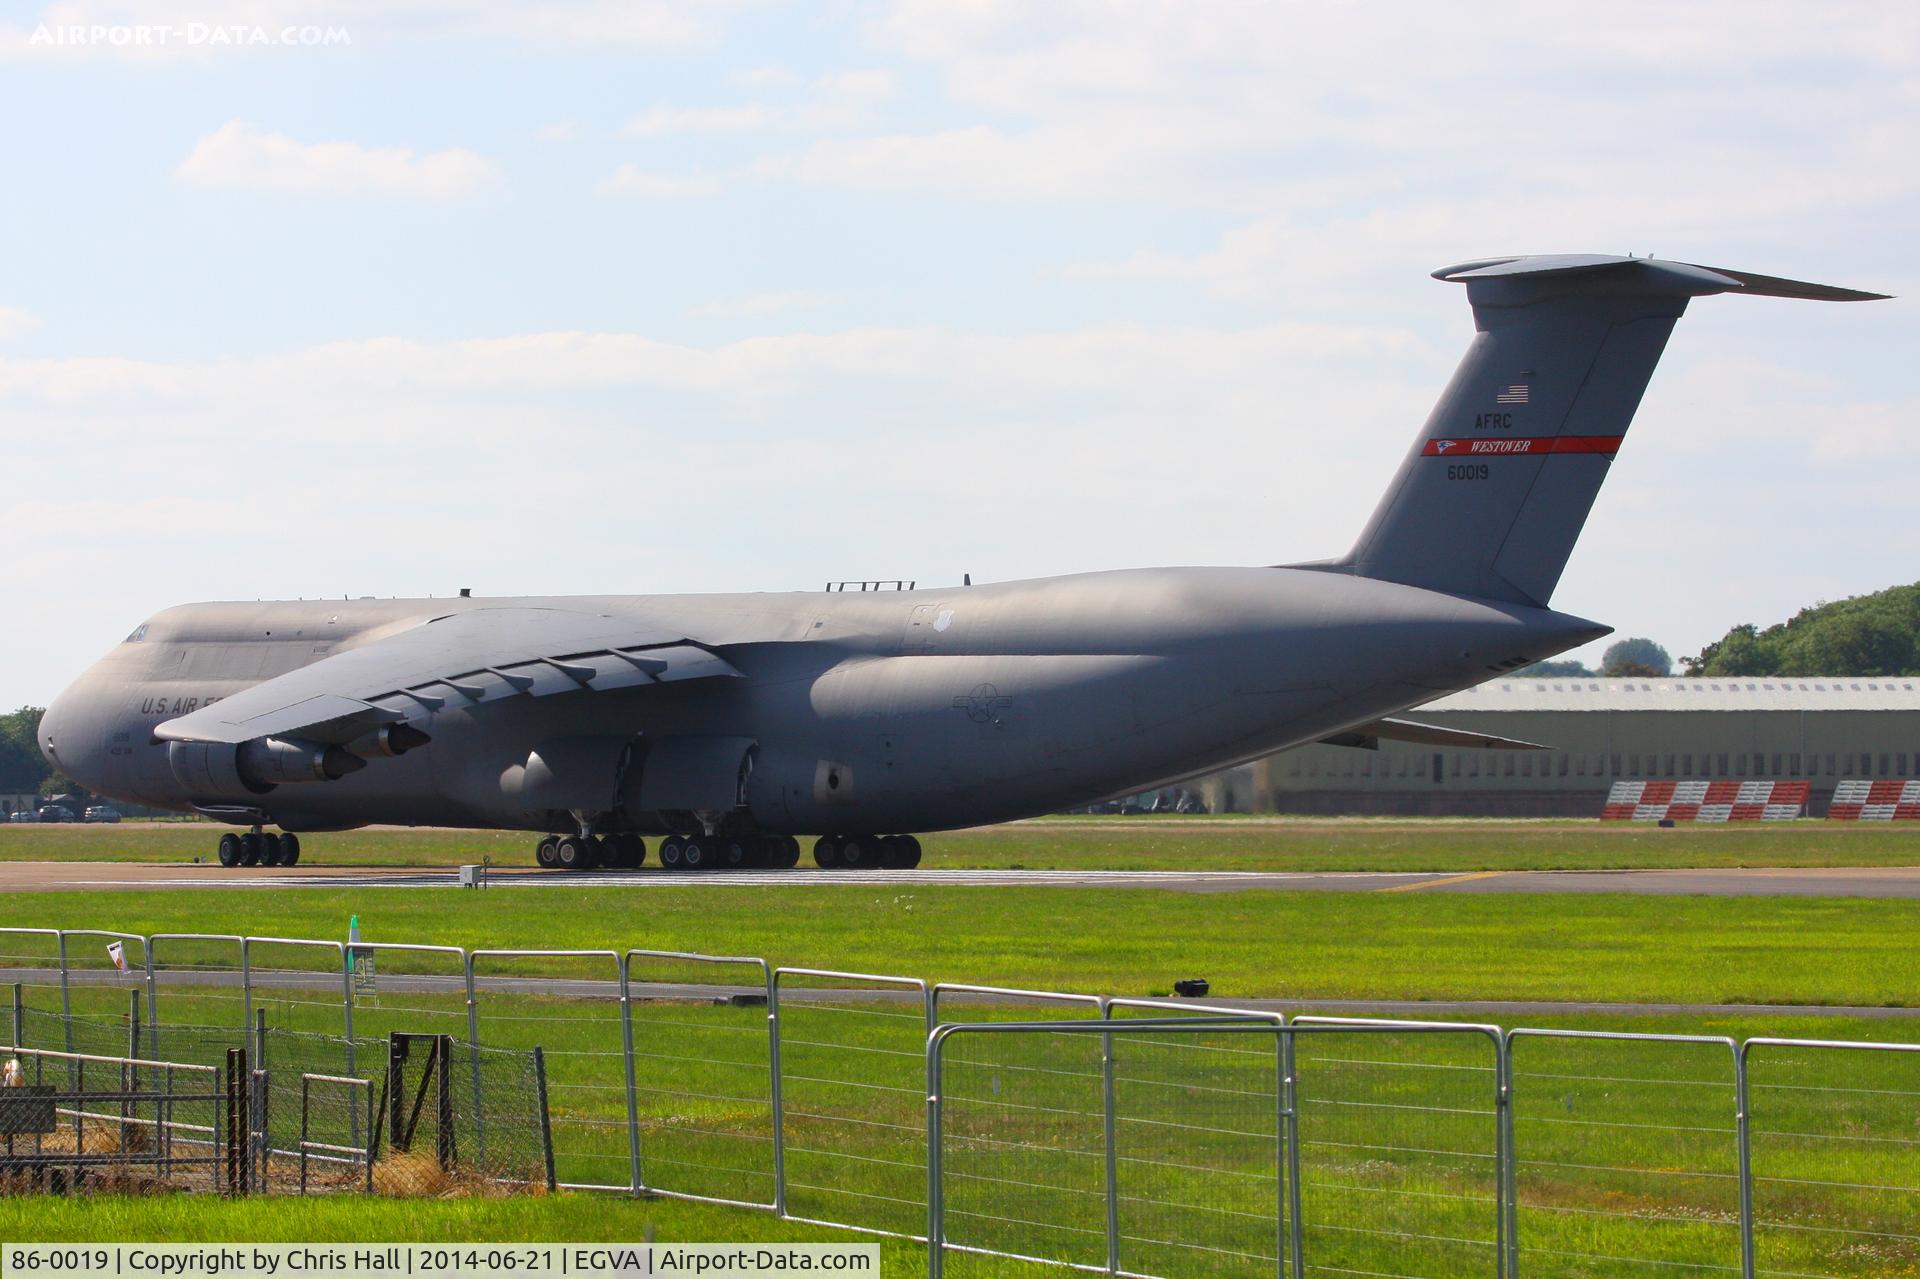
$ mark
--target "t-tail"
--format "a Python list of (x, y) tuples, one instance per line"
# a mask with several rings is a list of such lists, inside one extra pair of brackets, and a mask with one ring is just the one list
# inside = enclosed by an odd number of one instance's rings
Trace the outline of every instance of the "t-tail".
[(1371, 519), (1347, 558), (1317, 567), (1452, 593), (1545, 608), (1677, 319), (1692, 297), (1728, 292), (1831, 301), (1872, 300), (1882, 295), (1676, 262), (1596, 255), (1558, 255), (1486, 259), (1444, 268), (1434, 278), (1465, 283), (1478, 333)]

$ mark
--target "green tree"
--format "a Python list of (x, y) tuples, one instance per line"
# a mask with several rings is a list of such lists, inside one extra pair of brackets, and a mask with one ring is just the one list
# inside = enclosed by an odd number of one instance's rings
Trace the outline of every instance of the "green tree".
[(1604, 651), (1600, 670), (1603, 675), (1619, 677), (1624, 676), (1656, 677), (1669, 675), (1672, 670), (1672, 660), (1667, 650), (1652, 639), (1643, 637), (1630, 637), (1615, 642)]
[(1681, 659), (1691, 675), (1700, 676), (1883, 676), (1920, 674), (1920, 582), (1804, 609), (1786, 622), (1761, 629), (1751, 624), (1738, 625), (1694, 657)]
[(1540, 661), (1521, 668), (1514, 673), (1515, 677), (1549, 678), (1590, 677), (1595, 673), (1578, 660), (1568, 659)]
[(0, 791), (27, 793), (38, 791), (41, 782), (51, 770), (36, 746), (38, 730), (44, 710), (34, 707), (23, 707), (13, 713), (0, 716)]

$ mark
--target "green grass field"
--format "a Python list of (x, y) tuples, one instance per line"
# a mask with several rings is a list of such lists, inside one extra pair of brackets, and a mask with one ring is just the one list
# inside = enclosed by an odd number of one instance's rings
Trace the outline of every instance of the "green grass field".
[[(1127, 818), (1055, 818), (927, 836), (928, 867), (1065, 869), (1416, 870), (1618, 869), (1666, 866), (1879, 866), (1920, 864), (1920, 833), (1881, 823), (1836, 823), (1814, 820), (1785, 823), (1659, 827), (1593, 820), (1367, 819), (1142, 816)], [(0, 825), (0, 860), (211, 861), (220, 827), (202, 821), (100, 825)], [(532, 838), (524, 833), (380, 829), (312, 836), (303, 841), (303, 863), (351, 865), (453, 865), (489, 857), (501, 865), (531, 865)]]
[[(369, 939), (506, 947), (641, 947), (759, 955), (781, 963), (1060, 990), (1148, 996), (1180, 976), (1207, 975), (1221, 997), (1800, 1003), (1807, 1012), (1776, 1018), (1589, 1013), (1528, 1019), (1568, 1028), (1860, 1039), (1920, 1038), (1920, 1022), (1823, 1014), (1820, 1005), (1920, 1005), (1920, 901), (1174, 892), (1079, 889), (883, 889), (825, 885), (805, 888), (543, 889), (16, 894), (6, 924), (342, 937), (351, 912)], [(1514, 1058), (1523, 1274), (1586, 1277), (1737, 1268), (1732, 1078), (1725, 1048), (1526, 1039)], [(1491, 1275), (1493, 1100), (1489, 1050), (1462, 1036), (1326, 1034), (1300, 1045), (1302, 1193), (1310, 1274)], [(1756, 1057), (1752, 1105), (1761, 1269), (1801, 1275), (1907, 1276), (1920, 1265), (1920, 1057), (1789, 1050)], [(1273, 1273), (1275, 1111), (1271, 1050), (1221, 1035), (1127, 1040), (1116, 1053), (1123, 1247), (1128, 1266), (1176, 1276)], [(950, 1237), (963, 1243), (1100, 1260), (1099, 1071), (1092, 1038), (956, 1041), (948, 1085)], [(844, 982), (839, 998), (789, 1003), (781, 1015), (791, 1211), (898, 1231), (923, 1228), (924, 1023), (915, 1009)], [(748, 1210), (564, 1194), (545, 1200), (354, 1204), (0, 1200), (0, 1238), (133, 1238), (794, 1239), (840, 1237)], [(771, 1194), (765, 1009), (643, 999), (633, 1006), (643, 1167), (649, 1184), (751, 1200)], [(479, 1013), (486, 1043), (545, 1049), (562, 1179), (624, 1182), (627, 1152), (616, 1004), (606, 996), (563, 998), (483, 983)], [(1558, 823), (1429, 823), (1432, 835), (1381, 822), (1399, 854), (1436, 867), (1477, 840), (1587, 835)], [(360, 1001), (356, 1030), (465, 1030), (459, 991), (386, 991)], [(261, 988), (271, 1025), (337, 1033), (339, 1012), (322, 994)], [(164, 1020), (238, 1025), (236, 991), (164, 989)], [(605, 975), (612, 961), (494, 960), (493, 975)], [(110, 1044), (126, 991), (76, 987), (76, 1003)], [(1068, 822), (1060, 838), (1096, 839), (1151, 860), (1171, 833), (1090, 831)], [(175, 943), (162, 966), (188, 970), (233, 962), (220, 943)], [(1071, 1010), (958, 1001), (947, 1017), (1071, 1016)], [(635, 979), (742, 981), (662, 961), (635, 970)], [(446, 960), (386, 955), (382, 974), (451, 975)], [(1022, 1274), (1007, 1261), (955, 1257), (953, 1276)], [(889, 1243), (886, 1274), (922, 1274), (921, 1249)], [(288, 948), (260, 948), (255, 965), (274, 970), (320, 961)], [(1374, 824), (1326, 824), (1356, 853)], [(46, 958), (9, 938), (7, 966)]]
[(1143, 995), (1167, 991), (1177, 977), (1205, 976), (1220, 996), (1379, 999), (1507, 999), (1920, 1006), (1920, 902), (1889, 899), (1728, 898), (1577, 895), (1243, 892), (1194, 894), (1147, 889), (960, 887), (907, 889), (835, 885), (799, 887), (430, 890), (166, 891), (16, 894), (5, 906), (9, 926), (115, 928), (140, 933), (231, 931), (258, 935), (344, 939), (349, 915), (359, 915), (366, 940), (450, 943), (470, 947), (647, 948), (761, 956), (774, 963), (1110, 994)]

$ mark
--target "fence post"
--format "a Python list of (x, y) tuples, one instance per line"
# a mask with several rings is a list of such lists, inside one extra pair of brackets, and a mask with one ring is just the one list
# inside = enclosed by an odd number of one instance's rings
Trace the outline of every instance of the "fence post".
[(941, 1027), (931, 1032), (927, 1052), (927, 1168), (928, 1182), (927, 1279), (942, 1279), (944, 1266), (944, 1212), (941, 1152), (942, 1141), (941, 1050), (945, 1040)]
[(24, 1047), (24, 987), (22, 983), (14, 983), (12, 987), (11, 1014), (11, 1043), (15, 1048)]
[(1498, 1228), (1499, 1254), (1507, 1279), (1516, 1279), (1519, 1268), (1519, 1248), (1517, 1226), (1517, 1158), (1513, 1112), (1513, 1078), (1510, 1034), (1504, 1029), (1495, 1041), (1497, 1093), (1496, 1174), (1499, 1224)]
[[(1120, 1243), (1118, 1209), (1114, 1041), (1113, 1033), (1110, 1028), (1102, 1034), (1103, 1108), (1105, 1181), (1105, 1221), (1108, 1274), (1120, 1274)], [(1111, 1022), (1110, 1009), (1102, 1002), (1102, 1016)]]
[(533, 1049), (541, 1137), (544, 1159), (547, 1188), (550, 1193), (557, 1188), (557, 1182), (548, 1101), (546, 1072), (542, 1047), (536, 1045)]
[(1747, 1068), (1747, 1042), (1743, 1041), (1734, 1054), (1737, 1119), (1736, 1126), (1738, 1160), (1741, 1267), (1742, 1279), (1755, 1279), (1756, 1264), (1751, 1147), (1749, 1082)]
[(243, 1035), (250, 1031), (253, 1023), (252, 1006), (252, 996), (249, 939), (243, 936), (240, 940), (241, 970), (243, 994), (243, 1012), (242, 1025)]
[(157, 1029), (158, 1021), (156, 976), (151, 935), (141, 935), (145, 984), (147, 989), (147, 1019), (149, 1031), (149, 1047), (155, 1060), (159, 1059)]
[(619, 1003), (623, 1049), (623, 1071), (628, 1133), (630, 1193), (637, 1196), (642, 1187), (641, 1155), (638, 1120), (634, 1038), (631, 1015), (628, 958), (624, 953), (617, 956), (619, 968)]
[(476, 1152), (476, 1165), (485, 1170), (485, 1131), (481, 1055), (476, 984), (472, 954), (463, 948), (462, 955), (469, 1038), (469, 1051)]
[(772, 1150), (774, 1170), (774, 1210), (776, 1217), (786, 1217), (785, 1151), (784, 1140), (784, 1114), (777, 979), (771, 968), (763, 966), (763, 972), (768, 992), (768, 1008), (770, 1087), (770, 1102), (772, 1125)]
[(1283, 1023), (1281, 1031), (1284, 1043), (1284, 1059), (1287, 1127), (1288, 1247), (1292, 1275), (1297, 1279), (1304, 1275), (1304, 1241), (1303, 1232), (1297, 1072), (1296, 1033), (1292, 1027)]

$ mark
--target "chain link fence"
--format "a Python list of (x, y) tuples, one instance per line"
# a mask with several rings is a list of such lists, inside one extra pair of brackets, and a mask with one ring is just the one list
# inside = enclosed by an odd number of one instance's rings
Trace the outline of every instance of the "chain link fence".
[[(788, 1218), (913, 1239), (940, 1238), (929, 1264), (961, 1274), (1002, 1274), (1022, 1260), (1127, 1275), (1367, 1275), (1398, 1278), (1716, 1274), (1836, 1279), (1920, 1273), (1920, 1045), (1640, 1034), (1307, 1017), (1165, 1000), (1111, 999), (769, 965), (757, 958), (648, 951), (508, 951), (215, 935), (0, 929), (9, 1087), (0, 1087), (0, 1127), (36, 1185), (85, 1183), (91, 1157), (172, 1153), (167, 1182), (223, 1189), (237, 1161), (259, 1189), (284, 1193), (517, 1193), (575, 1186), (768, 1208)], [(194, 1071), (225, 1081), (234, 1051), (248, 1055), (239, 1130), (217, 1101), (189, 1100), (181, 1080)], [(127, 1175), (157, 1178), (157, 1157)]]

